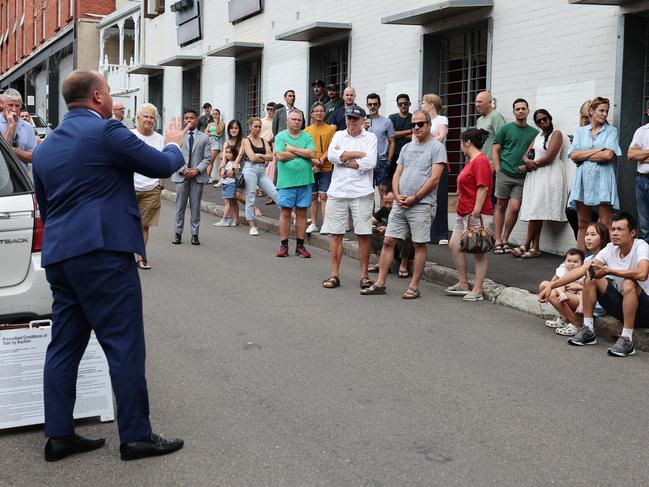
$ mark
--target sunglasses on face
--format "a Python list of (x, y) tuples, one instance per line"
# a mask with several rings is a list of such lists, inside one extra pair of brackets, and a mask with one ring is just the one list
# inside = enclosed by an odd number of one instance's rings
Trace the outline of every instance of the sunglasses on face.
[(538, 125), (540, 124), (548, 121), (548, 118), (546, 117), (540, 117), (534, 122)]
[(398, 105), (399, 106), (401, 107), (406, 106), (410, 106), (411, 104), (411, 102), (399, 102)]
[(370, 106), (378, 106), (379, 104), (377, 102), (371, 103), (368, 102), (367, 104), (368, 108)]
[(427, 123), (428, 122), (420, 121), (419, 122), (415, 122), (411, 123), (411, 128), (420, 128), (424, 127)]

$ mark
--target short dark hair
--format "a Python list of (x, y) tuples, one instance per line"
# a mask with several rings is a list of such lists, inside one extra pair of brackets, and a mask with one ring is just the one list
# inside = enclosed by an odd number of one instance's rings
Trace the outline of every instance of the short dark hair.
[(366, 96), (366, 102), (371, 99), (377, 99), (379, 103), (380, 104), (381, 104), (381, 100), (379, 95), (376, 93), (371, 93)]
[(283, 96), (286, 97), (288, 93), (292, 93), (295, 94), (295, 91), (292, 89), (290, 89), (285, 91)]
[(581, 250), (577, 248), (571, 248), (566, 251), (564, 255), (564, 259), (568, 256), (578, 256), (580, 257), (582, 262), (584, 261), (585, 257), (585, 253)]
[(238, 155), (239, 151), (237, 147), (236, 146), (231, 144), (227, 144), (225, 147), (224, 151), (228, 149), (230, 149), (233, 155), (233, 159), (236, 159)]
[(529, 106), (528, 101), (522, 98), (517, 98), (517, 99), (513, 101), (512, 108), (515, 108), (515, 105), (519, 103), (525, 103), (526, 106), (529, 110)]
[(271, 101), (266, 104), (266, 108), (272, 108), (274, 109), (276, 105), (276, 103)]
[(469, 128), (461, 133), (460, 136), (461, 142), (470, 141), (477, 149), (481, 149), (489, 136), (489, 132), (483, 129), (473, 128)]
[(409, 102), (411, 101), (410, 98), (408, 94), (402, 93), (403, 94), (399, 94), (396, 98), (396, 102), (397, 102), (401, 99), (405, 99), (404, 98)]
[(103, 78), (96, 72), (84, 70), (75, 70), (65, 78), (62, 87), (62, 95), (67, 105), (68, 104), (85, 101), (90, 99), (93, 91), (101, 88)]
[(198, 117), (198, 114), (196, 110), (189, 108), (190, 109), (185, 109), (183, 113), (184, 114), (190, 113), (194, 114), (194, 116)]
[(625, 211), (623, 211), (616, 214), (611, 218), (613, 222), (619, 221), (626, 220), (628, 224), (628, 228), (631, 230), (637, 230), (637, 222), (635, 218), (629, 213)]

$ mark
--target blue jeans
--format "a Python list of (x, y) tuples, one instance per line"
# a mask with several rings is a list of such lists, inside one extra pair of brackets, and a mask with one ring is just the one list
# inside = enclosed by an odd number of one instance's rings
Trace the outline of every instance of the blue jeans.
[(635, 191), (637, 207), (638, 223), (641, 237), (649, 243), (649, 179), (639, 176), (636, 177)]
[(255, 221), (254, 207), (257, 188), (258, 187), (274, 201), (277, 202), (277, 191), (271, 179), (266, 174), (266, 164), (246, 162), (243, 169), (243, 173), (246, 185), (246, 221)]

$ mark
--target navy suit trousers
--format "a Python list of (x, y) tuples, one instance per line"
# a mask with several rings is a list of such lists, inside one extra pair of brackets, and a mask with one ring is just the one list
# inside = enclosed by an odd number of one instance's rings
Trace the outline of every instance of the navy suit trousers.
[(44, 373), (45, 433), (48, 438), (74, 434), (73, 412), (76, 396), (76, 384), (79, 364), (93, 329), (107, 357), (113, 390), (117, 401), (117, 413), (120, 441), (125, 444), (150, 435), (149, 405), (145, 371), (145, 345), (140, 281), (133, 254), (100, 250), (52, 264), (46, 268), (46, 275), (53, 293), (53, 313), (52, 340), (47, 350)]

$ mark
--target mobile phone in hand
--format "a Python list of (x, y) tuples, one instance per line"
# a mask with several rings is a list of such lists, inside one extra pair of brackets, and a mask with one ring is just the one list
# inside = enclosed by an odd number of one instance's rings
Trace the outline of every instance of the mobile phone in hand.
[(587, 272), (589, 280), (594, 280), (595, 278), (595, 272), (596, 274), (595, 268), (591, 265), (590, 267), (589, 265)]

